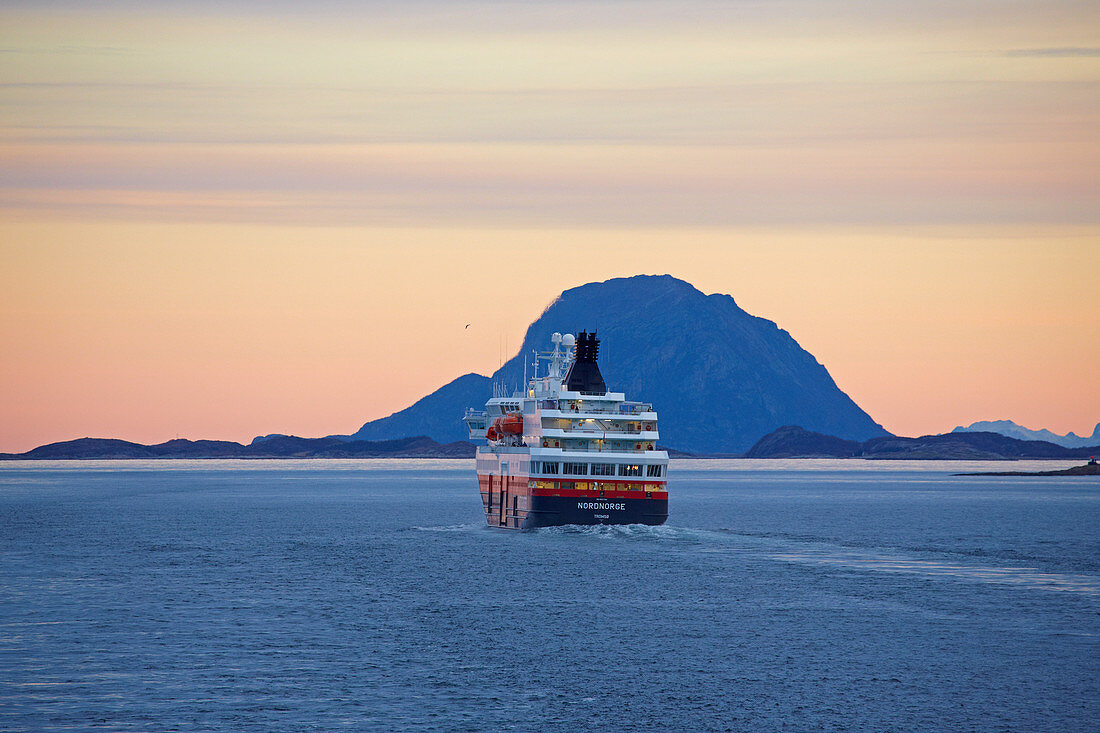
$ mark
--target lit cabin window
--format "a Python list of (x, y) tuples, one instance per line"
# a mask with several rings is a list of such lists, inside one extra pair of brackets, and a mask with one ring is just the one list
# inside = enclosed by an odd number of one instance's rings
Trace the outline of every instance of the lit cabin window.
[(636, 476), (641, 477), (641, 465), (619, 464), (619, 476), (628, 477)]

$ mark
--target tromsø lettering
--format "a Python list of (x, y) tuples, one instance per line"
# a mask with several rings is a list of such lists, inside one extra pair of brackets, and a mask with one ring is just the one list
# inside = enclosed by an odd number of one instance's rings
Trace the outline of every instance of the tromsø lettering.
[(578, 502), (577, 507), (579, 509), (591, 509), (614, 510), (620, 511), (625, 510), (625, 503), (591, 502)]

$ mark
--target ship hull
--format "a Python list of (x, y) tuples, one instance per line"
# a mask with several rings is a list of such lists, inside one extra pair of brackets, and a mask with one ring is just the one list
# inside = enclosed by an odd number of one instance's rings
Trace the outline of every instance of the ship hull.
[(531, 507), (520, 528), (531, 529), (541, 527), (571, 525), (619, 525), (632, 524), (661, 525), (668, 519), (668, 499), (620, 498), (610, 499), (570, 497), (533, 496)]
[(522, 475), (479, 474), (479, 483), (487, 524), (492, 527), (520, 529), (567, 525), (619, 525), (634, 524), (661, 525), (668, 519), (668, 495), (664, 481), (620, 481), (584, 482), (538, 479), (532, 480)]

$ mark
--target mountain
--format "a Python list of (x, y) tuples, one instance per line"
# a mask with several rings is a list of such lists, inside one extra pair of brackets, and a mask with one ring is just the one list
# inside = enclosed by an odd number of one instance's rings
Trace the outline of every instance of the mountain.
[(961, 426), (953, 428), (952, 433), (971, 432), (991, 432), (1022, 440), (1040, 440), (1072, 448), (1100, 445), (1100, 422), (1096, 425), (1091, 436), (1082, 437), (1070, 432), (1064, 436), (1056, 434), (1046, 429), (1032, 430), (1021, 426), (1010, 420), (997, 420), (993, 421), (977, 421), (966, 427)]
[(474, 457), (474, 446), (466, 441), (442, 445), (424, 436), (411, 437), (388, 441), (349, 441), (336, 438), (322, 438), (310, 439), (291, 436), (273, 436), (246, 446), (236, 442), (178, 439), (155, 445), (144, 445), (116, 439), (85, 438), (44, 445), (22, 454), (0, 454), (0, 460), (136, 459), (235, 458), (365, 458), (399, 457), (432, 458), (459, 458)]
[(682, 280), (666, 275), (619, 278), (565, 290), (528, 329), (520, 352), (489, 378), (468, 373), (398, 413), (367, 423), (348, 439), (375, 439), (422, 433), (442, 442), (466, 439), (461, 417), (466, 407), (483, 407), (495, 382), (511, 390), (520, 387), (532, 350), (547, 351), (552, 333), (597, 330), (600, 340), (600, 368), (610, 390), (653, 403), (659, 412), (662, 444), (682, 450), (705, 453), (742, 453), (762, 436), (783, 425), (800, 424), (809, 429), (854, 440), (890, 435), (838, 388), (825, 368), (774, 322), (748, 314), (727, 294), (706, 295)]
[(352, 440), (385, 440), (411, 435), (428, 435), (441, 442), (464, 441), (469, 436), (461, 419), (467, 407), (482, 407), (492, 394), (492, 383), (489, 378), (471, 373), (458, 378), (421, 399), (406, 409), (384, 418), (369, 422), (352, 435), (345, 438)]
[(880, 459), (943, 460), (969, 459), (974, 460), (1045, 459), (1085, 458), (1100, 453), (1100, 445), (1088, 447), (1068, 448), (1044, 441), (1025, 441), (989, 432), (967, 432), (909, 438), (893, 436), (879, 437), (858, 443), (808, 431), (796, 426), (785, 426), (762, 438), (744, 456), (750, 458), (799, 458), (822, 457)]

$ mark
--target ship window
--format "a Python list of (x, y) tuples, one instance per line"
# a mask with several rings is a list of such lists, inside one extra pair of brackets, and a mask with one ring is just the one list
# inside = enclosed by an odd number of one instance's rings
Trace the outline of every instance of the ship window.
[(562, 473), (572, 475), (587, 475), (588, 464), (583, 463), (564, 462), (562, 466)]
[(536, 461), (532, 461), (530, 465), (530, 474), (533, 475), (540, 473), (540, 463)]
[(558, 474), (558, 463), (554, 462), (542, 462), (542, 473), (548, 475), (554, 475)]
[(615, 474), (614, 464), (601, 464), (597, 463), (592, 465), (591, 475), (610, 476)]
[(660, 477), (662, 474), (662, 465), (647, 465), (646, 476), (649, 477)]
[(641, 466), (639, 465), (619, 464), (619, 476), (641, 476)]

